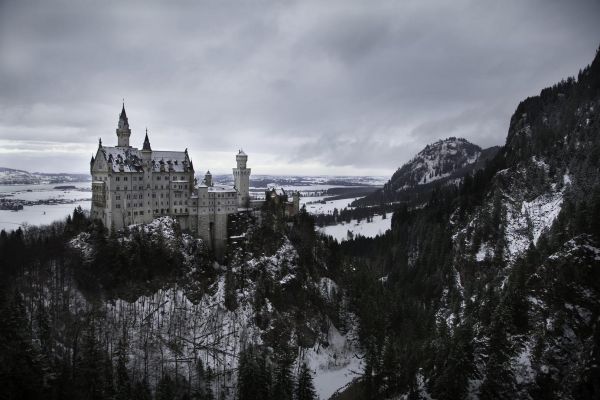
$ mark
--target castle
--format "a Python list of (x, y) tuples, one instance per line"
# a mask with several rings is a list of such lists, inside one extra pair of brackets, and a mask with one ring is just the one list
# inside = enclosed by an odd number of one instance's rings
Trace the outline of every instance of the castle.
[[(177, 220), (182, 228), (195, 233), (218, 253), (222, 253), (227, 243), (227, 231), (228, 215), (261, 207), (264, 200), (253, 200), (249, 194), (249, 182), (251, 169), (247, 168), (247, 156), (241, 149), (236, 156), (237, 167), (233, 168), (234, 186), (215, 185), (208, 170), (201, 184), (196, 183), (193, 164), (187, 151), (162, 151), (152, 150), (147, 130), (141, 151), (130, 145), (131, 131), (123, 103), (116, 131), (118, 142), (116, 147), (104, 146), (100, 138), (96, 155), (92, 157), (90, 164), (92, 179), (92, 196), (91, 217), (100, 220), (111, 230), (120, 229), (132, 224), (148, 223), (159, 216), (169, 216)], [(285, 211), (290, 215), (298, 210), (298, 195), (295, 193), (290, 212)]]

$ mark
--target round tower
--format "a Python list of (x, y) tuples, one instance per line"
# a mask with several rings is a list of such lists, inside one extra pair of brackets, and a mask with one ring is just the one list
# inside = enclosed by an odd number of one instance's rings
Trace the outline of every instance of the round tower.
[(249, 180), (251, 169), (246, 167), (248, 157), (243, 150), (239, 150), (238, 155), (237, 153), (236, 158), (237, 168), (233, 169), (234, 184), (237, 191), (238, 207), (246, 208), (248, 206), (250, 198), (249, 195)]

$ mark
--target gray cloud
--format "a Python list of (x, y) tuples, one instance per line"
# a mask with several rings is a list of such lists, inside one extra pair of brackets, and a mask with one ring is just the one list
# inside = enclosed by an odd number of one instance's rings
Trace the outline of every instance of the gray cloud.
[(7, 0), (0, 2), (0, 165), (24, 169), (83, 172), (100, 136), (107, 145), (116, 141), (114, 131), (123, 96), (133, 130), (132, 144), (140, 146), (146, 126), (154, 148), (189, 149), (197, 170), (229, 171), (235, 150), (242, 146), (250, 155), (250, 163), (256, 173), (357, 174), (389, 174), (430, 141), (449, 136), (462, 136), (484, 147), (504, 143), (510, 116), (520, 100), (577, 71), (590, 62), (600, 42), (600, 4), (596, 1), (489, 1), (278, 2), (193, 1), (174, 4), (159, 2), (91, 2)]

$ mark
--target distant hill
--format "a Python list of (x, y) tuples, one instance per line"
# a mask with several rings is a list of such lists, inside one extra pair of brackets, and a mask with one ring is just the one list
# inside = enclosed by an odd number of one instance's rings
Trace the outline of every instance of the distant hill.
[(462, 138), (451, 137), (446, 139), (437, 141), (428, 145), (412, 159), (396, 171), (382, 189), (377, 191), (366, 197), (355, 202), (358, 205), (365, 205), (386, 203), (399, 201), (411, 203), (419, 203), (428, 198), (429, 194), (433, 188), (450, 183), (458, 183), (465, 175), (485, 166), (485, 162), (497, 154), (499, 147), (492, 147), (484, 149)]
[(19, 184), (39, 184), (48, 183), (52, 184), (56, 183), (77, 182), (92, 180), (88, 174), (49, 173), (30, 172), (22, 170), (0, 167), (0, 184), (4, 185)]

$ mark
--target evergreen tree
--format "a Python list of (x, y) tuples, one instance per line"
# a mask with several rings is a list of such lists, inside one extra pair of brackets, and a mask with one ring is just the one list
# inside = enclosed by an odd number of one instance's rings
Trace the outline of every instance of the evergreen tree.
[(155, 400), (174, 400), (176, 391), (176, 385), (168, 373), (163, 375), (158, 384), (156, 388)]
[(117, 359), (116, 382), (116, 400), (128, 400), (131, 396), (131, 386), (127, 366), (127, 341), (126, 332), (124, 328), (123, 334), (119, 341), (117, 349)]
[(275, 377), (273, 391), (273, 396), (275, 399), (286, 400), (292, 400), (294, 392), (294, 382), (290, 364), (286, 362), (280, 362), (275, 371)]
[(225, 275), (224, 292), (224, 303), (226, 308), (230, 311), (233, 311), (238, 308), (236, 280), (234, 274), (229, 267)]
[(509, 337), (510, 313), (505, 304), (500, 303), (495, 313), (494, 321), (490, 327), (490, 336), (488, 350), (488, 359), (485, 370), (485, 378), (480, 388), (480, 397), (483, 400), (500, 399), (514, 399), (516, 394), (516, 389), (513, 374), (511, 370), (510, 359), (512, 355), (512, 344)]
[(307, 366), (306, 363), (302, 363), (299, 373), (298, 378), (298, 383), (296, 387), (295, 394), (295, 400), (312, 400), (316, 399), (316, 394), (314, 386), (313, 381), (312, 373)]
[(133, 387), (131, 394), (131, 400), (152, 400), (152, 396), (149, 385), (146, 381), (136, 381)]

